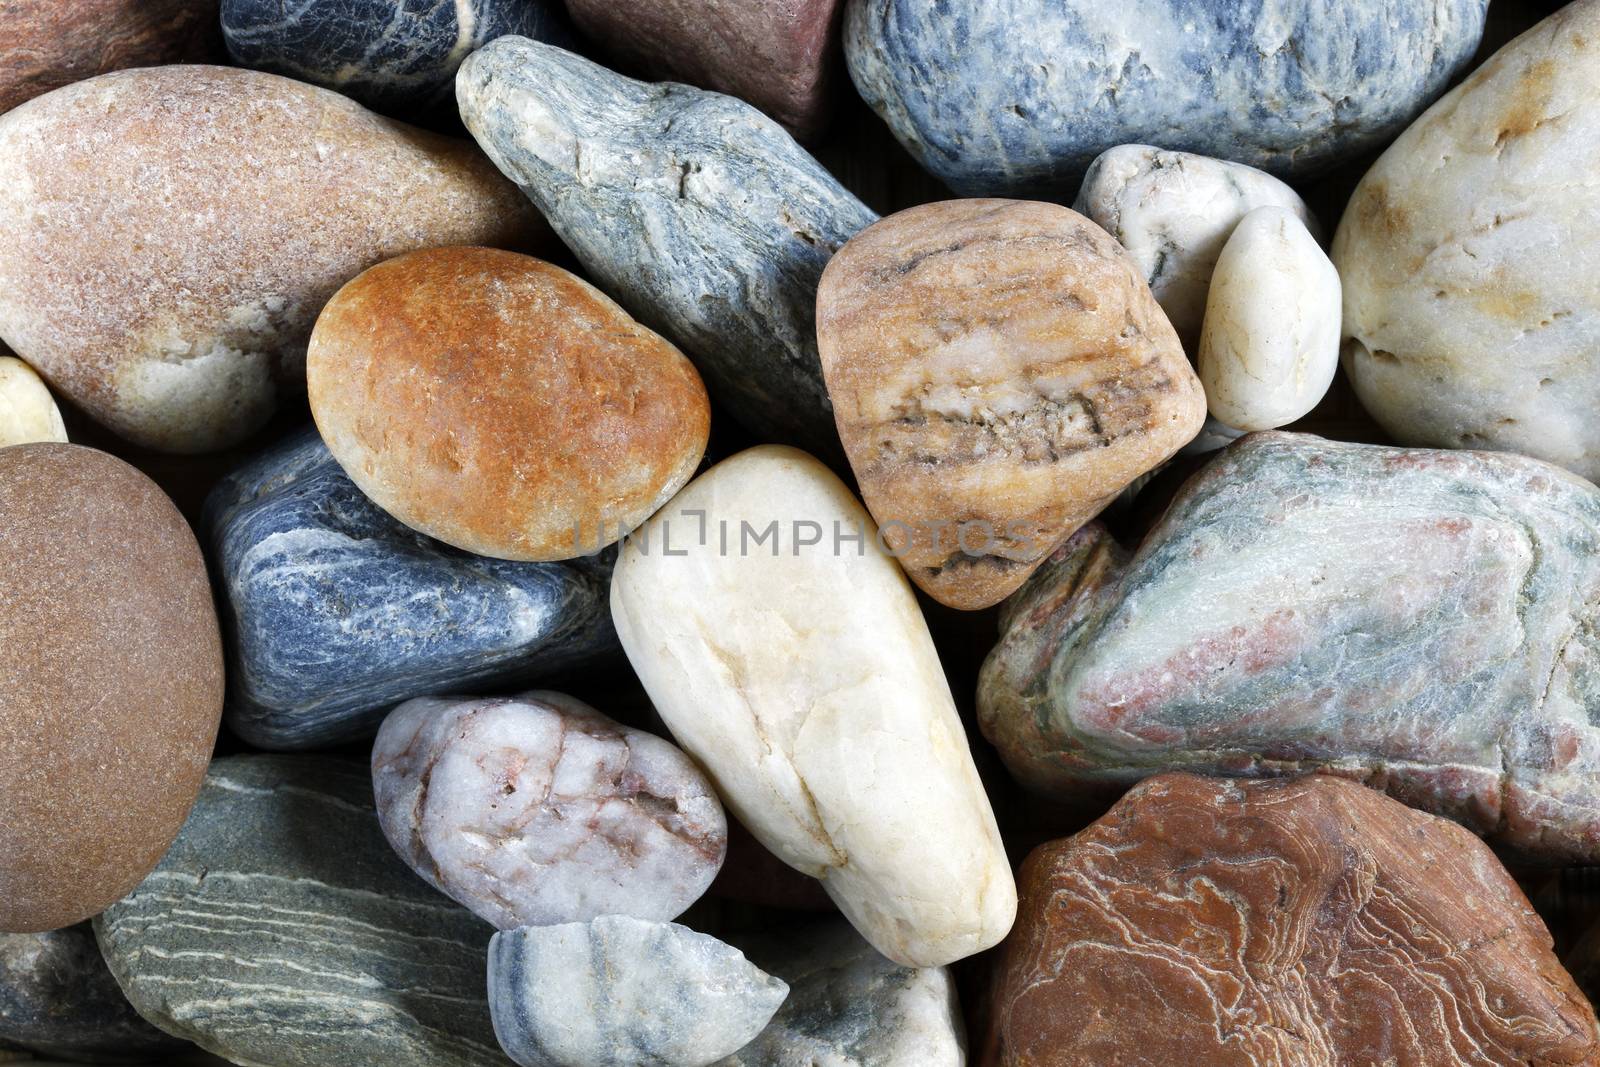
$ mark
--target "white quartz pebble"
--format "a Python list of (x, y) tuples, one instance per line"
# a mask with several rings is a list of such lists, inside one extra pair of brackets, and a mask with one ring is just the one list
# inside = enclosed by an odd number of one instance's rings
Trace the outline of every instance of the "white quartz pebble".
[(67, 442), (67, 435), (58, 408), (48, 389), (33, 369), (15, 357), (0, 355), (0, 447), (36, 442)]

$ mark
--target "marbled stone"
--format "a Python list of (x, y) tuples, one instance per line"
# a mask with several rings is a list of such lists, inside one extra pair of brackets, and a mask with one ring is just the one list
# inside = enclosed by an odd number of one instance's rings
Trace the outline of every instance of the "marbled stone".
[(745, 99), (776, 119), (798, 138), (815, 135), (826, 122), (839, 60), (835, 38), (843, 0), (588, 0), (568, 0), (568, 6), (580, 29), (601, 43), (609, 53), (655, 78), (685, 82)]
[(1189, 353), (1196, 352), (1213, 270), (1228, 237), (1246, 214), (1260, 207), (1275, 206), (1292, 210), (1315, 236), (1320, 236), (1320, 225), (1293, 189), (1270, 175), (1245, 165), (1185, 152), (1167, 151), (1147, 145), (1130, 144), (1111, 148), (1095, 158), (1072, 206), (1108, 231), (1128, 250)]
[(1600, 1), (1575, 0), (1508, 45), (1407, 130), (1372, 167), (1351, 198), (1334, 243), (1333, 258), (1344, 281), (1344, 365), (1363, 406), (1401, 443), (1515, 451), (1552, 461), (1594, 481), (1600, 478), (1600, 185), (1586, 179), (1600, 164)]
[(238, 65), (276, 73), (338, 91), (377, 110), (402, 116), (454, 114), (454, 75), (470, 52), (502, 35), (513, 34), (565, 45), (571, 42), (570, 28), (559, 0), (321, 0), (285, 4), (282, 0), (221, 0), (221, 29), (228, 53)]
[(891, 215), (851, 239), (829, 263), (818, 292), (818, 345), (841, 439), (866, 503), (911, 579), (938, 601), (965, 610), (991, 606), (1011, 594), (1056, 547), (1144, 473), (1166, 461), (1200, 431), (1207, 400), (1170, 326), (1131, 259), (1107, 234), (1068, 208), (1035, 202), (965, 199), (919, 206)]
[(1319, 775), (1290, 781), (1244, 782), (1166, 774), (1138, 787), (1083, 833), (1036, 848), (1019, 873), (1022, 908), (1000, 965), (982, 1063), (989, 1067), (1075, 1067), (1082, 1064), (1203, 1064), (1207, 1067), (1334, 1067), (1387, 1064), (1451, 1067), (1496, 1063), (1547, 1067), (1600, 1064), (1596, 1017), (1554, 956), (1550, 934), (1493, 853), (1459, 826), (1409, 808), (1353, 783)]
[(338, 287), (365, 267), (404, 251), (436, 244), (513, 242), (531, 239), (537, 221), (515, 192), (469, 144), (385, 120), (334, 93), (268, 74), (222, 67), (172, 66), (113, 73), (59, 89), (0, 117), (0, 338), (91, 417), (143, 447), (186, 454), (237, 444), (265, 423), (281, 401), (301, 402), (305, 348), (315, 315)]
[(94, 921), (101, 948), (124, 993), (144, 1018), (233, 1062), (275, 1067), (328, 1067), (333, 1064), (390, 1064), (396, 1067), (476, 1067), (506, 1063), (495, 1044), (484, 988), (486, 928), (476, 917), (418, 880), (392, 852), (379, 829), (365, 768), (324, 757), (250, 755), (215, 760), (191, 817), (161, 865), (140, 886)]
[(979, 696), (980, 724), (1015, 774), (1035, 789), (1067, 795), (1125, 784), (1166, 768), (1252, 776), (1324, 770), (1365, 781), (1417, 807), (1456, 819), (1508, 847), (1541, 858), (1593, 862), (1600, 850), (1600, 638), (1592, 624), (1600, 598), (1600, 489), (1551, 465), (1523, 457), (1401, 449), (1333, 442), (1306, 435), (1271, 433), (1245, 437), (1189, 481), (1135, 553), (1128, 553), (1097, 526), (1083, 530), (1009, 603), (1001, 640), (983, 667)]
[(606, 915), (591, 922), (516, 929), (495, 934), (490, 946), (489, 989), (496, 1033), (507, 1053), (522, 1067), (701, 1067), (737, 1049), (759, 1033), (783, 1002), (789, 987), (749, 963), (740, 952), (714, 938), (679, 925)]
[(710, 427), (709, 402), (696, 370), (676, 348), (632, 319), (605, 295), (567, 271), (532, 257), (492, 249), (454, 247), (414, 252), (372, 267), (340, 289), (321, 312), (310, 340), (306, 372), (311, 407), (322, 436), (348, 476), (380, 507), (412, 528), (474, 554), (522, 561), (552, 561), (597, 552), (639, 524), (687, 483), (703, 455)]
[(1341, 297), (1339, 274), (1295, 212), (1279, 206), (1256, 208), (1240, 222), (1222, 250), (1210, 287), (1197, 364), (1211, 415), (1226, 425), (1250, 432), (1282, 427), (1308, 414), (1324, 397), (1337, 372), (1340, 345)]
[(715, 781), (724, 802), (767, 848), (801, 871), (819, 878), (842, 911), (880, 952), (903, 965), (936, 966), (976, 953), (1002, 939), (1014, 916), (1014, 888), (1003, 845), (926, 623), (904, 574), (878, 542), (870, 518), (838, 478), (804, 452), (764, 445), (736, 455), (701, 475), (624, 545), (610, 592), (613, 618), (624, 648), (666, 726)]
[(371, 735), (392, 705), (419, 694), (475, 685), (508, 685), (598, 661), (617, 650), (606, 606), (610, 556), (559, 563), (513, 563), (468, 555), (415, 533), (380, 510), (347, 478), (314, 432), (307, 430), (264, 454), (220, 482), (206, 503), (206, 522), (229, 632), (230, 695), (226, 717), (230, 730), (259, 748), (310, 748)]
[(719, 800), (702, 772), (677, 748), (656, 736), (621, 725), (569, 695), (535, 690), (513, 698), (420, 698), (403, 703), (385, 719), (372, 750), (372, 774), (379, 817), (390, 844), (420, 876), (500, 929), (586, 922), (608, 914), (663, 921), (675, 918), (704, 893), (719, 870), (727, 848), (727, 822)]
[(70, 444), (36, 443), (0, 448), (0, 696), (0, 932), (21, 933), (53, 930), (88, 918), (130, 890), (153, 868), (185, 820), (212, 752), (223, 703), (222, 648), (205, 563), (193, 534), (171, 501), (145, 476), (112, 455)]
[(32, 369), (20, 360), (0, 352), (0, 447), (35, 442), (67, 442), (67, 435), (59, 410), (48, 389)]
[(474, 54), (463, 66), (457, 84), (463, 120), (491, 158), (522, 187), (594, 278), (638, 319), (666, 335), (694, 357), (714, 396), (758, 438), (796, 443), (833, 456), (839, 449), (814, 341), (815, 289), (831, 254), (876, 217), (772, 121), (738, 99), (681, 85), (637, 83), (561, 49), (505, 37)]
[(146, 1023), (126, 1000), (106, 966), (89, 925), (84, 923), (45, 933), (0, 935), (0, 1049), (11, 1043), (40, 1055), (94, 1063), (148, 1063), (189, 1046)]
[(858, 90), (918, 161), (962, 195), (1070, 195), (1095, 155), (1116, 146), (1140, 141), (1240, 162), (1277, 173), (1310, 174), (1386, 143), (1441, 91), (1475, 50), (1483, 31), (1488, 0), (1156, 0), (1123, 4), (1094, 0), (953, 0), (933, 6), (921, 0), (849, 0), (843, 37), (849, 69)]

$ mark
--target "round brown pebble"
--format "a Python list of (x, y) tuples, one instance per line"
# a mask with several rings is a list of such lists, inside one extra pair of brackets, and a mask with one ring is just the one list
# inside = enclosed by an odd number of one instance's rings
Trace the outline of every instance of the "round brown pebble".
[(307, 372), (312, 411), (332, 454), (367, 496), (409, 527), (469, 552), (511, 560), (559, 560), (595, 551), (642, 523), (689, 479), (704, 452), (710, 423), (708, 398), (696, 370), (674, 346), (638, 323), (604, 294), (566, 271), (532, 257), (484, 248), (452, 247), (410, 253), (376, 266), (344, 286), (322, 311), (310, 343)]
[(222, 648), (204, 562), (194, 536), (174, 506), (148, 478), (113, 456), (71, 444), (39, 443), (0, 449), (0, 709), (0, 933), (37, 932), (66, 926), (96, 914), (134, 888), (164, 855), (195, 800), (215, 743), (223, 697)]

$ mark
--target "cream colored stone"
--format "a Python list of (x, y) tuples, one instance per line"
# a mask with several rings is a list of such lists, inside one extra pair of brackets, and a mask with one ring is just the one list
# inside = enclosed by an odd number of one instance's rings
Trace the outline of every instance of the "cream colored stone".
[(630, 660), (674, 736), (712, 775), (724, 800), (762, 843), (790, 865), (817, 878), (873, 947), (897, 962), (914, 966), (940, 966), (993, 946), (1008, 932), (1016, 912), (1015, 886), (998, 831), (925, 621), (904, 574), (876, 541), (872, 520), (839, 479), (812, 457), (784, 446), (761, 446), (728, 459), (692, 482), (625, 545), (610, 590), (614, 622)]
[(35, 442), (64, 442), (68, 440), (59, 410), (47, 387), (30, 366), (15, 357), (0, 355), (0, 447)]

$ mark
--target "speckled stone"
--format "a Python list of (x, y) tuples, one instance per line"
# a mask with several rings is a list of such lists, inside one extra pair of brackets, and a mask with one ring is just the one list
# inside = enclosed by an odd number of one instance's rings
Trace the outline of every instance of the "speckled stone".
[(299, 0), (221, 0), (221, 26), (228, 53), (238, 65), (280, 74), (341, 92), (374, 109), (404, 117), (454, 115), (454, 76), (462, 60), (474, 50), (502, 35), (513, 34), (565, 46), (571, 43), (570, 29), (560, 0)]
[(0, 350), (0, 447), (35, 442), (67, 442), (67, 435), (59, 410), (47, 387), (28, 365)]
[(1097, 526), (1082, 530), (1009, 602), (1000, 642), (983, 667), (979, 692), (980, 725), (1016, 775), (1035, 789), (1064, 796), (1120, 786), (1165, 769), (1254, 776), (1325, 770), (1367, 782), (1414, 806), (1456, 819), (1513, 850), (1544, 860), (1590, 863), (1600, 859), (1600, 638), (1593, 624), (1600, 598), (1600, 489), (1556, 467), (1512, 455), (1401, 449), (1326, 441), (1308, 435), (1268, 433), (1243, 438), (1189, 481), (1136, 552), (1128, 553)]
[(1095, 155), (1116, 145), (1141, 142), (1240, 162), (1276, 173), (1308, 175), (1386, 143), (1434, 98), (1472, 55), (1483, 33), (1487, 0), (1155, 0), (1138, 3), (1073, 0), (850, 0), (845, 17), (845, 49), (851, 75), (861, 94), (923, 166), (963, 195), (1038, 195), (1069, 198)]
[(816, 350), (813, 322), (817, 284), (830, 255), (876, 217), (771, 120), (740, 100), (686, 86), (635, 82), (563, 50), (516, 38), (501, 38), (464, 62), (457, 84), (463, 120), (491, 158), (521, 186), (598, 283), (641, 321), (666, 335), (694, 358), (714, 396), (759, 439), (790, 442), (833, 457), (840, 452)]
[(315, 433), (308, 429), (263, 455), (220, 482), (207, 502), (205, 522), (227, 608), (230, 671), (229, 729), (258, 747), (295, 750), (371, 735), (392, 705), (419, 694), (482, 684), (510, 684), (598, 661), (617, 649), (605, 602), (611, 557), (601, 556), (564, 563), (512, 563), (465, 554), (413, 532), (370, 502), (344, 474)]
[(222, 648), (204, 561), (193, 534), (171, 501), (145, 476), (114, 456), (71, 444), (37, 443), (0, 448), (0, 704), (0, 932), (38, 932), (70, 925), (91, 916), (126, 893), (153, 868), (185, 820), (212, 752), (223, 702)]
[(365, 768), (323, 757), (250, 755), (219, 759), (213, 764), (188, 823), (155, 873), (94, 921), (99, 943), (123, 991), (144, 1018), (234, 1062), (277, 1067), (328, 1067), (333, 1064), (390, 1064), (399, 1067), (505, 1067), (495, 1042), (484, 987), (488, 930), (479, 919), (418, 880), (392, 852), (379, 829)]

